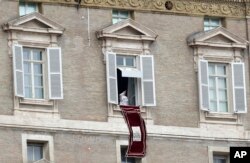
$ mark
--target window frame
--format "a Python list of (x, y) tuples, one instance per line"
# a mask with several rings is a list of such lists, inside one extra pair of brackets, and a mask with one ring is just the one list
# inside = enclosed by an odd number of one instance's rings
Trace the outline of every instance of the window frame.
[[(19, 16), (23, 16), (34, 12), (39, 12), (39, 3), (33, 2), (19, 2)], [(35, 6), (35, 10), (31, 12), (27, 12), (27, 11), (29, 7), (29, 5), (34, 5)], [(23, 11), (21, 11), (21, 7), (25, 8), (24, 9), (24, 13), (20, 13)]]
[(227, 158), (227, 162), (225, 163), (230, 163), (230, 156), (229, 158), (230, 151), (229, 147), (224, 147), (212, 146), (208, 146), (208, 163), (214, 163), (213, 158), (214, 160), (214, 156), (223, 156)]
[[(47, 159), (45, 158), (48, 157), (50, 162), (54, 162), (54, 143), (53, 136), (49, 135), (39, 134), (33, 134), (23, 133), (22, 136), (22, 154), (23, 162), (28, 162), (28, 143), (34, 143), (43, 144), (43, 159)], [(45, 148), (45, 144), (46, 145), (48, 152), (46, 156)]]
[[(122, 163), (121, 160), (121, 147), (124, 146), (128, 146), (128, 140), (116, 140), (116, 151), (117, 163)], [(139, 163), (146, 163), (147, 162), (146, 157), (146, 156), (142, 158), (138, 158), (140, 159)]]
[[(47, 80), (48, 82), (48, 77), (47, 68), (46, 68), (48, 65), (47, 60), (47, 56), (44, 48), (37, 48), (24, 46), (23, 48), (23, 52), (25, 48), (28, 49), (32, 50), (30, 51), (36, 50), (38, 49), (42, 51), (42, 60), (39, 62), (32, 59), (33, 57), (31, 57), (31, 60), (27, 61), (31, 63), (31, 71), (32, 92), (32, 96), (31, 98), (27, 97), (25, 97), (25, 88), (24, 91), (24, 99), (31, 100), (49, 100), (48, 97), (47, 93), (48, 85)], [(41, 63), (42, 65), (42, 77), (43, 87), (42, 85), (43, 91), (43, 98), (35, 98), (35, 93), (34, 88), (35, 90), (34, 75), (35, 75), (33, 71), (34, 71), (33, 67), (32, 66), (35, 63)], [(23, 57), (23, 66), (24, 64), (25, 60)], [(25, 86), (25, 78), (24, 80), (24, 88)], [(33, 56), (33, 51), (31, 55), (32, 56)], [(25, 70), (24, 72), (24, 77), (25, 75)]]
[[(118, 72), (119, 67), (124, 68), (134, 68), (138, 70), (139, 70), (140, 64), (139, 66), (139, 61), (138, 61), (139, 59), (137, 55), (129, 54), (131, 55), (126, 54), (122, 54), (118, 53), (116, 55), (116, 68)], [(141, 96), (142, 93), (140, 88), (141, 86), (140, 78), (134, 78), (135, 84), (135, 106), (138, 106), (142, 104), (141, 98), (142, 94)], [(131, 58), (133, 57), (134, 66), (127, 66), (126, 63), (126, 57), (131, 57)], [(118, 65), (117, 60), (118, 56), (123, 57), (123, 65)], [(119, 102), (120, 100), (119, 99), (118, 80), (117, 81), (117, 86), (118, 90), (117, 88), (118, 94), (118, 105), (120, 105)], [(133, 78), (131, 77), (126, 77), (129, 78)], [(118, 77), (116, 78), (118, 79)]]
[[(214, 29), (218, 27), (221, 27), (222, 25), (222, 18), (218, 17), (204, 17), (203, 25), (203, 29), (204, 31), (208, 31)], [(218, 20), (219, 22), (218, 26), (216, 25), (212, 25), (212, 21), (214, 20)], [(207, 24), (209, 25), (206, 25), (206, 18), (208, 20)], [(205, 28), (209, 28), (210, 29), (205, 29)]]
[[(131, 18), (131, 14), (132, 16), (131, 11), (127, 10), (112, 10), (112, 24), (115, 24), (120, 22), (121, 21)], [(127, 17), (123, 17), (121, 13), (122, 12), (127, 12), (128, 16)], [(117, 15), (114, 15), (114, 12), (117, 12)]]
[[(44, 159), (44, 143), (38, 142), (40, 143), (36, 142), (27, 142), (27, 154), (28, 162), (40, 161), (38, 160), (34, 160), (35, 151), (34, 152), (34, 147), (41, 147), (41, 151), (40, 155), (42, 156), (41, 159)], [(32, 150), (33, 159), (32, 157), (33, 160), (29, 160), (29, 155), (28, 157), (29, 153), (29, 149), (28, 151), (29, 146), (32, 146), (33, 148), (33, 152)]]
[[(209, 109), (210, 112), (219, 113), (229, 113), (233, 112), (232, 104), (229, 102), (233, 100), (232, 90), (233, 88), (232, 83), (232, 79), (230, 74), (232, 74), (232, 69), (229, 63), (216, 62), (212, 62), (208, 61), (208, 79), (209, 81), (211, 76), (215, 78), (215, 83), (216, 99), (216, 103), (217, 107), (216, 111), (211, 110), (211, 106)], [(226, 78), (226, 87), (225, 89), (227, 93), (226, 94), (227, 101), (226, 99), (227, 107), (227, 112), (221, 111), (220, 112), (219, 103), (221, 100), (219, 98), (219, 90), (218, 85), (219, 87), (218, 78)], [(218, 75), (216, 70), (218, 65), (222, 65), (226, 67), (226, 75), (222, 76)], [(209, 72), (209, 65), (211, 65), (211, 64), (215, 65), (215, 73), (214, 75), (210, 75)], [(209, 103), (211, 102), (210, 93), (209, 95)], [(209, 88), (209, 92), (210, 90), (210, 81), (208, 86)]]
[(229, 156), (218, 154), (214, 153), (213, 156), (213, 163), (215, 163), (214, 160), (216, 158), (220, 158), (218, 159), (222, 158), (220, 159), (225, 159), (226, 162), (224, 163), (229, 163)]

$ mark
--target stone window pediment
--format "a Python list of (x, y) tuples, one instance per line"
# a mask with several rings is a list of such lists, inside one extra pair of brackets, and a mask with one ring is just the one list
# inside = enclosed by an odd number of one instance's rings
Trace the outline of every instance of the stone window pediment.
[(52, 33), (58, 34), (62, 34), (64, 30), (64, 29), (62, 26), (55, 22), (47, 18), (41, 14), (36, 12), (34, 13), (33, 13), (23, 16), (20, 17), (11, 21), (10, 21), (3, 25), (3, 29), (7, 31), (13, 30), (18, 31), (28, 32), (45, 33), (49, 33), (54, 34)]
[(128, 19), (112, 25), (97, 32), (97, 37), (100, 38), (115, 38), (120, 39), (139, 40), (148, 40), (153, 41), (156, 39), (157, 35), (157, 34), (150, 29), (142, 25), (131, 19)]
[(230, 32), (224, 28), (222, 27), (215, 28), (217, 29), (206, 31), (200, 32), (190, 35), (187, 40), (189, 46), (206, 46), (217, 47), (240, 48), (244, 49), (247, 47), (248, 41)]

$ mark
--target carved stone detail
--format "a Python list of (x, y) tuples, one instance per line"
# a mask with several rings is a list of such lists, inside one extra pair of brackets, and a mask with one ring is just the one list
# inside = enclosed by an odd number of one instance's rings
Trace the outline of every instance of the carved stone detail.
[[(223, 0), (211, 1), (213, 0), (172, 0), (173, 6), (172, 10), (168, 10), (164, 7), (167, 0), (82, 0), (80, 6), (83, 7), (93, 7), (116, 8), (136, 10), (153, 11), (171, 13), (189, 14), (200, 15), (209, 15), (213, 16), (232, 17), (245, 17), (246, 15), (250, 15), (250, 4), (248, 3), (227, 1)], [(72, 0), (26, 0), (33, 2), (44, 2), (59, 3), (71, 5), (76, 5), (78, 1)]]

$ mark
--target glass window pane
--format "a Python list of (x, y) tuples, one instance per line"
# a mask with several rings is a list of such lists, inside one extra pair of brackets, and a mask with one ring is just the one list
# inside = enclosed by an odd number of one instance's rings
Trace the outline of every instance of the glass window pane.
[(227, 102), (220, 102), (219, 105), (219, 111), (222, 112), (227, 112), (228, 111), (227, 106)]
[(34, 74), (42, 74), (42, 64), (38, 63), (34, 63)]
[(220, 19), (211, 19), (210, 22), (212, 26), (217, 26), (217, 28), (220, 24)]
[(35, 86), (39, 86), (42, 87), (43, 85), (43, 76), (35, 76), (34, 78), (35, 82), (34, 80)]
[(225, 90), (220, 90), (219, 93), (219, 100), (226, 101), (227, 101), (227, 91)]
[(222, 65), (218, 65), (217, 68), (217, 74), (220, 75), (226, 75), (226, 66)]
[(27, 149), (28, 161), (33, 161), (33, 147), (32, 146), (28, 146)]
[(204, 27), (204, 31), (207, 31), (211, 29), (208, 27)]
[(218, 82), (219, 88), (223, 88), (226, 89), (227, 87), (226, 78), (218, 78)]
[(217, 111), (217, 105), (216, 101), (210, 101), (209, 106), (210, 106), (210, 110), (213, 111)]
[(209, 24), (209, 19), (208, 18), (204, 18), (204, 26), (208, 26)]
[(124, 66), (123, 59), (124, 61), (124, 57), (122, 56), (117, 56), (117, 65), (120, 66)]
[(23, 48), (23, 59), (26, 60), (30, 60), (30, 50), (26, 48)]
[(214, 89), (210, 89), (209, 92), (209, 96), (211, 100), (216, 100), (216, 91)]
[(34, 161), (36, 161), (42, 159), (42, 146), (34, 146)]
[(209, 64), (209, 75), (214, 75), (215, 73), (215, 65), (213, 64)]
[(25, 97), (28, 98), (32, 98), (32, 87), (25, 87)]
[(34, 78), (34, 82), (35, 86), (41, 86), (39, 87), (43, 86), (43, 77), (41, 76), (35, 76)]
[(119, 14), (120, 17), (123, 18), (128, 18), (129, 14), (129, 12), (127, 11), (120, 11)]
[(43, 97), (43, 88), (35, 88), (35, 98), (39, 99), (43, 99), (44, 95)]
[(33, 60), (41, 61), (42, 59), (42, 51), (38, 50), (33, 50)]
[(118, 16), (118, 11), (117, 10), (113, 10), (112, 15), (114, 16)]
[(25, 15), (25, 3), (23, 2), (19, 2), (19, 15), (21, 16)]
[(31, 73), (31, 63), (27, 62), (24, 62), (24, 73), (29, 74)]
[(126, 57), (126, 66), (130, 66), (133, 67), (134, 65), (134, 57)]
[(31, 79), (31, 75), (25, 74), (24, 77), (24, 82), (25, 86), (31, 86), (32, 84)]
[(215, 89), (216, 87), (215, 77), (209, 77), (209, 87)]
[(37, 7), (35, 3), (28, 3), (26, 7), (26, 14), (27, 14), (31, 13), (36, 12)]
[(118, 19), (117, 18), (113, 18), (112, 23), (114, 24), (118, 22)]

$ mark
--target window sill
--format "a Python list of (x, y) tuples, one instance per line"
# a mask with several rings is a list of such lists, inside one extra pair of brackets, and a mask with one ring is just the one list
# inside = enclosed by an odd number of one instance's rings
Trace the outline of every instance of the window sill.
[[(122, 111), (120, 107), (120, 105), (114, 105), (113, 110), (116, 111), (120, 111), (121, 112)], [(142, 113), (146, 113), (146, 109), (143, 107), (139, 107), (140, 109), (141, 114)]]
[(237, 120), (237, 115), (233, 113), (226, 113), (212, 112), (206, 112), (205, 114), (206, 118), (211, 118), (226, 119), (230, 119)]
[(40, 100), (34, 99), (20, 99), (20, 104), (30, 105), (34, 105), (49, 106), (53, 106), (54, 105), (53, 101), (49, 100), (39, 99)]
[(200, 121), (206, 123), (227, 124), (239, 124), (239, 126), (242, 122), (241, 123), (241, 118), (238, 114), (232, 113), (228, 113), (212, 112), (206, 112), (208, 111), (204, 112), (201, 115), (203, 118), (200, 119), (204, 119)]

